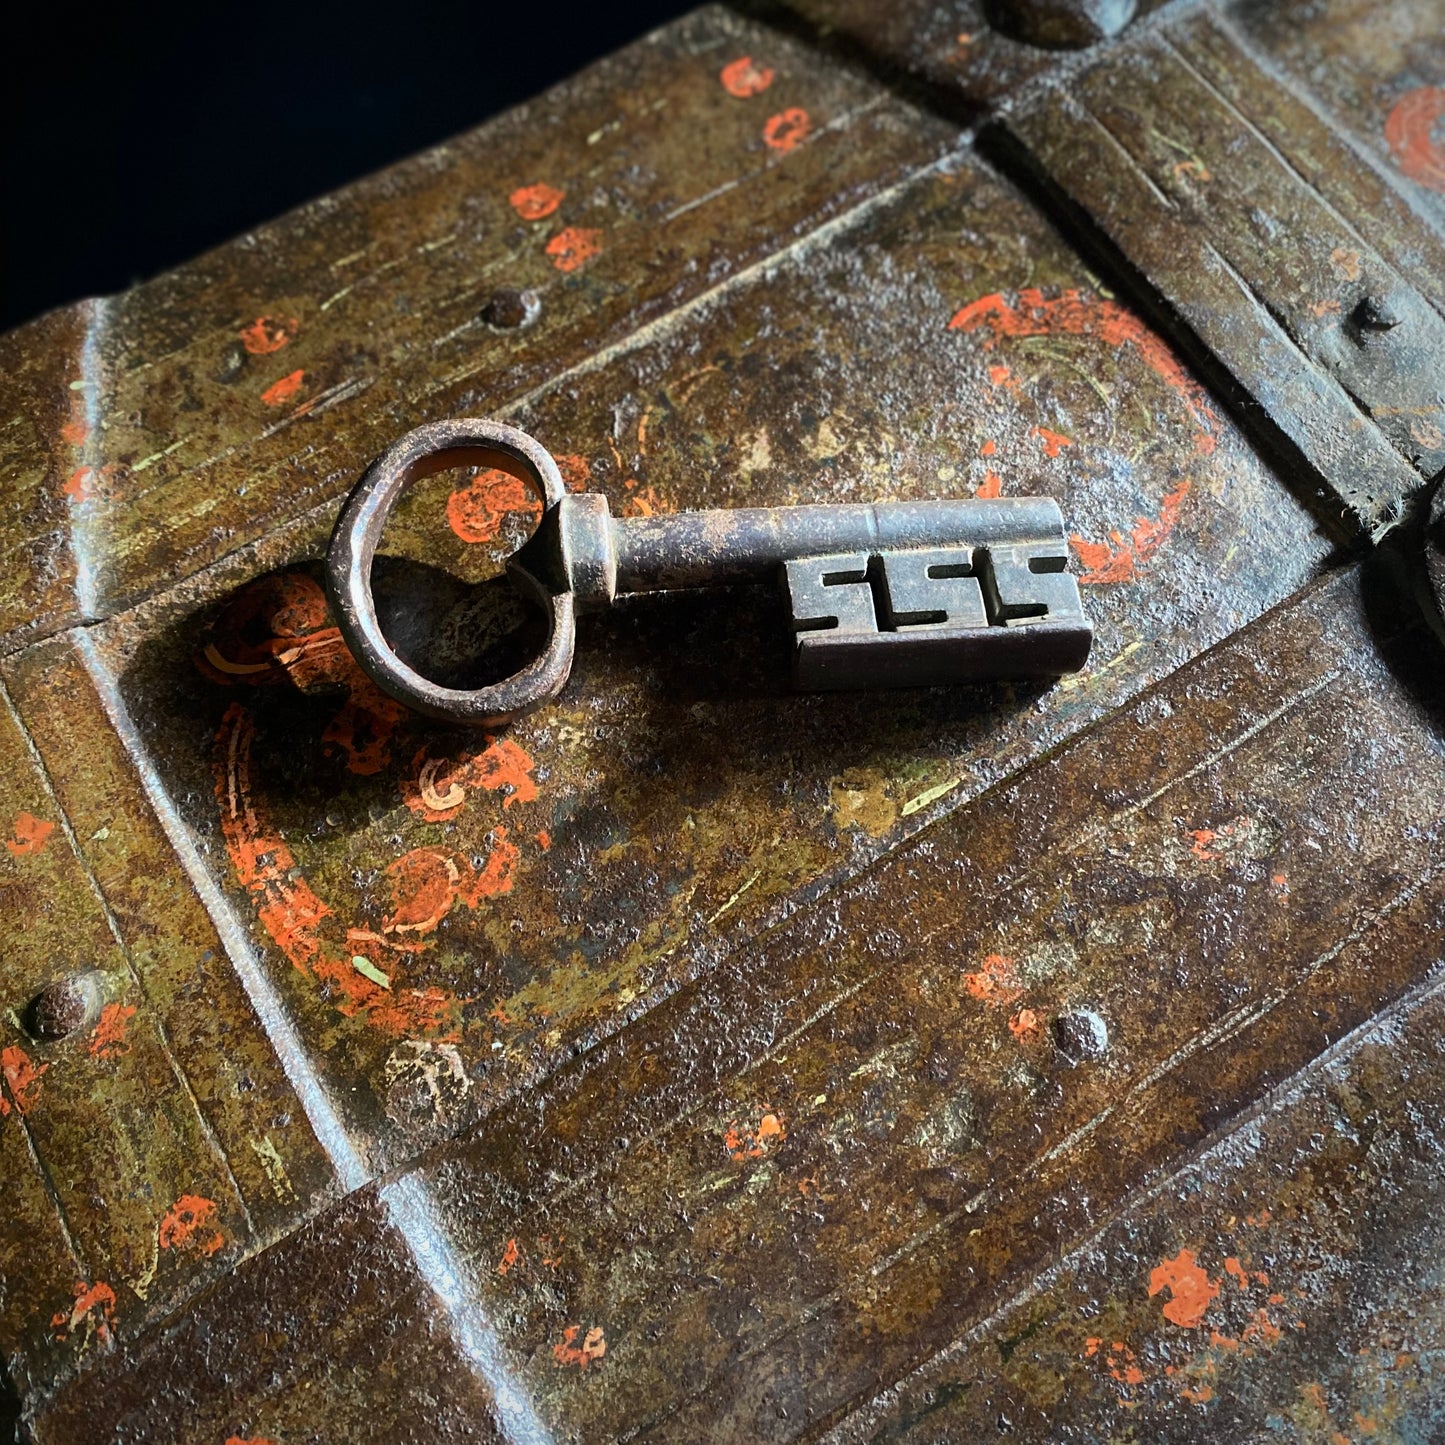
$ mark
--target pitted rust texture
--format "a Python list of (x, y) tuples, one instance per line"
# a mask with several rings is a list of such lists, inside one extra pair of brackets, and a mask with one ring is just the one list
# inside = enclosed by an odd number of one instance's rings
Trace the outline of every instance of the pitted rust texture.
[[(989, 1318), (1058, 1256), (1085, 1243), (1143, 1181), (1184, 1166), (1222, 1129), (1431, 973), (1445, 916), (1440, 679), (1422, 664), (1420, 623), (1402, 625), (1366, 597), (1353, 570), (1274, 612), (1010, 785), (949, 816), (849, 886), (643, 1015), (616, 1037), (491, 1114), (474, 1140), (451, 1145), (412, 1178), (435, 1202), (435, 1217), (526, 1396), (552, 1430), (581, 1437), (806, 1439)], [(193, 1399), (235, 1390), (223, 1370), (197, 1378), (163, 1339), (115, 1360), (65, 1397), (55, 1438), (104, 1440), (124, 1413), (143, 1408), (161, 1440)], [(1051, 1021), (1083, 1007), (1106, 1019), (1111, 1043), (1100, 1059), (1062, 1058)], [(1192, 1267), (1172, 1249), (1177, 1287), (1138, 1311), (1188, 1298)], [(225, 1286), (195, 1304), (201, 1319), (226, 1308)], [(156, 1382), (185, 1377), (180, 1394)]]
[[(876, 858), (940, 811), (966, 801), (1273, 603), (1309, 577), (1325, 552), (1309, 521), (1152, 334), (1114, 302), (1081, 290), (1078, 267), (1006, 188), (970, 169), (921, 181), (825, 250), (813, 248), (632, 354), (558, 389), (519, 417), (558, 455), (569, 484), (602, 488), (621, 514), (754, 502), (1038, 491), (1062, 501), (1097, 635), (1097, 662), (1072, 685), (905, 693), (889, 699), (789, 697), (783, 609), (771, 594), (653, 598), (580, 624), (579, 662), (564, 700), (490, 741), (432, 727), (379, 695), (339, 644), (313, 570), (286, 568), (253, 583), (241, 565), (209, 581), (215, 598), (202, 610), (189, 587), (91, 633), (96, 664), (115, 677), (146, 752), (256, 944), (361, 1147), (392, 1163), (461, 1127), (755, 932)], [(492, 472), (418, 484), (388, 536), (393, 615), (413, 638), (511, 616), (439, 571), (477, 574), (507, 522), (536, 514), (521, 484)], [(1038, 284), (1039, 321), (1000, 288), (1025, 270)], [(1018, 241), (958, 244), (990, 223)], [(900, 311), (923, 318), (911, 331), (880, 323)]]
[[(796, 42), (709, 6), (594, 67), (543, 98), (114, 299), (85, 303), (4, 339), (9, 461), (23, 482), (24, 512), (14, 527), (15, 556), (0, 585), (0, 645), (127, 606), (340, 493), (396, 434), (426, 419), (491, 412), (740, 272), (938, 157), (956, 133)], [(535, 326), (497, 330), (480, 313), (500, 285), (537, 292), (543, 310)]]
[[(513, 116), (114, 301), (69, 309), (6, 338), (4, 464), (17, 483), (0, 620), (4, 649), (161, 589), (133, 613), (13, 657), (4, 672), (30, 735), (3, 734), (6, 897), (23, 919), (2, 962), (0, 1342), (39, 1439), (526, 1438), (531, 1412), (558, 1437), (813, 1438), (827, 1425), (923, 1441), (985, 1402), (1095, 1434), (1228, 1439), (1227, 1393), (1306, 1438), (1439, 1421), (1435, 1302), (1392, 1287), (1379, 1260), (1433, 1261), (1426, 1128), (1395, 1077), (1369, 1076), (1332, 1117), (1304, 1095), (1233, 1195), (1205, 1149), (1403, 992), (1423, 1018), (1442, 918), (1439, 653), (1347, 575), (1277, 609), (1326, 559), (1307, 517), (1159, 336), (1098, 283), (1020, 197), (963, 158), (919, 176), (955, 135), (798, 42), (712, 9)], [(344, 488), (379, 445), (427, 416), (506, 407), (619, 511), (1042, 490), (1062, 502), (1101, 637), (1097, 666), (1075, 686), (904, 698), (884, 713), (786, 699), (772, 603), (658, 600), (594, 621), (576, 703), (480, 746), (388, 711), (338, 643), (314, 579), (330, 516), (303, 508)], [(1190, 63), (1386, 261), (1438, 305), (1437, 7), (1241, 8), (1191, 32)], [(533, 516), (526, 496), (489, 474), (439, 480), (397, 521), (380, 590), (394, 634), (443, 673), (506, 656), (518, 622), (482, 578)], [(909, 4), (866, 18), (849, 0), (828, 14), (978, 106), (1056, 61)], [(42, 1047), (23, 1027), (23, 1007), (75, 957), (104, 981), (98, 1027)], [(505, 284), (543, 291), (535, 327), (493, 329), (483, 306)], [(1307, 1280), (1288, 1334), (1272, 1251), (1329, 1276)], [(1433, 1100), (1429, 1050), (1385, 1036)], [(1197, 1180), (1213, 1215), (1140, 1185)], [(942, 1350), (922, 1394), (877, 1395)], [(945, 1374), (980, 1342), (997, 1376)], [(1269, 1182), (1274, 1226), (1238, 1213)], [(1254, 83), (1239, 33), (1271, 48)], [(1064, 1317), (1082, 1299), (1118, 1332)], [(319, 1099), (336, 1105), (324, 1143), (311, 1130)], [(1323, 1347), (1341, 1317), (1353, 1356)], [(257, 979), (280, 1006), (258, 1021)]]
[(1060, 68), (1061, 55), (1123, 32), (1133, 19), (1163, 8), (1164, 0), (1036, 0), (954, 0), (946, 5), (933, 0), (893, 0), (885, 5), (866, 0), (745, 0), (745, 8), (771, 18), (790, 12), (813, 32), (820, 45), (842, 50), (848, 58), (926, 88), (937, 108), (970, 120), (1004, 105), (1030, 82)]
[[(1432, 359), (1445, 351), (1443, 238), (1395, 195), (1377, 211), (1374, 202), (1389, 186), (1239, 45), (1233, 31), (1207, 8), (1110, 51), (1087, 71), (1020, 108), (1007, 125), (1052, 186), (1068, 197), (1182, 322), (1191, 352), (1226, 370), (1319, 480), (1322, 514), (1346, 533), (1376, 538), (1403, 519), (1410, 497), (1445, 464), (1445, 386)], [(1330, 176), (1317, 188), (1310, 175), (1319, 169)], [(1290, 115), (1284, 136), (1274, 118)], [(1261, 113), (1270, 138), (1251, 117)]]
[[(0, 1128), (18, 1185), (5, 1214), (5, 1308), (0, 1314), (0, 1338), (21, 1387), (40, 1398), (83, 1362), (168, 1312), (197, 1285), (293, 1227), (333, 1191), (333, 1172), (200, 900), (173, 852), (71, 643), (56, 640), (14, 660), (7, 682), (29, 717), (46, 776), (36, 770), (17, 731), (6, 730), (0, 826), (10, 830), (1, 867), (6, 915), (16, 921), (0, 964), (0, 1009), (8, 1023), (3, 1062), (12, 1107), (0, 1103)], [(82, 1027), (53, 1040), (38, 1035), (26, 1001), (54, 985), (57, 975), (78, 974), (92, 995)]]
[(947, 1352), (827, 1434), (828, 1445), (909, 1445), (986, 1438), (1005, 1421), (1018, 1439), (1103, 1438), (1131, 1429), (1139, 1438), (1171, 1442), (1230, 1442), (1271, 1438), (1349, 1442), (1435, 1440), (1445, 1414), (1437, 1363), (1445, 1338), (1436, 1264), (1445, 1245), (1438, 1194), (1445, 1149), (1439, 1123), (1445, 1103), (1440, 1037), (1445, 1036), (1445, 1001), (1434, 979), (1404, 1006), (1388, 1010), (1271, 1105), (1175, 1174)]
[[(185, 1315), (132, 1349), (143, 1378), (106, 1408), (115, 1436), (155, 1442), (285, 1442), (296, 1439), (422, 1442), (512, 1442), (523, 1436), (502, 1426), (484, 1373), (470, 1355), (431, 1279), (417, 1265), (416, 1251), (430, 1244), (375, 1187), (359, 1191), (228, 1276)], [(35, 1421), (32, 1434), (39, 1445), (76, 1445), (91, 1437), (103, 1378), (92, 1372)]]
[[(1436, 233), (1445, 235), (1445, 139), (1439, 123), (1445, 112), (1445, 5), (1439, 0), (1381, 7), (1366, 0), (1325, 0), (1321, 3), (1261, 3), (1257, 0), (1238, 0), (1220, 7), (1245, 47), (1255, 47), (1286, 81), (1308, 95), (1334, 126), (1370, 157), (1411, 209), (1432, 219)], [(1310, 130), (1292, 105), (1286, 114), (1261, 117), (1262, 127), (1277, 141), (1284, 136), (1294, 150)], [(1383, 218), (1397, 214), (1400, 203), (1385, 186), (1379, 205), (1361, 214), (1373, 236)], [(1331, 185), (1334, 157), (1305, 150), (1304, 159), (1320, 185)]]

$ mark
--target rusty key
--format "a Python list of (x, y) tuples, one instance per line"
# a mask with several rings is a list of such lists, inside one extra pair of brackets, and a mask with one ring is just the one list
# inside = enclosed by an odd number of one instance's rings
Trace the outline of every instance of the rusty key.
[[(519, 428), (479, 419), (425, 425), (403, 437), (372, 464), (342, 508), (327, 554), (327, 585), (344, 637), (366, 673), (389, 695), (431, 718), (483, 726), (503, 725), (557, 695), (571, 671), (577, 612), (608, 607), (619, 595), (780, 580), (790, 603), (796, 683), (805, 690), (927, 685), (983, 678), (1051, 677), (1082, 668), (1093, 639), (1068, 562), (1061, 512), (1053, 499), (1036, 497), (726, 509), (633, 519), (613, 519), (604, 495), (567, 492), (551, 454)], [(423, 677), (397, 655), (380, 630), (371, 588), (371, 566), (388, 516), (406, 489), (420, 477), (457, 466), (494, 466), (524, 479), (539, 491), (545, 508), (535, 533), (506, 563), (510, 581), (550, 616), (549, 639), (539, 656), (513, 676), (477, 690), (447, 689)]]

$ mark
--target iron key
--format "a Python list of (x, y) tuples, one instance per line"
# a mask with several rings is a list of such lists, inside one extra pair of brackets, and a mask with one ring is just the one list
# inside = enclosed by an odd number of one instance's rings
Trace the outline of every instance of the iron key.
[[(1051, 677), (1083, 667), (1093, 639), (1068, 562), (1061, 512), (1053, 499), (1035, 497), (730, 509), (615, 520), (600, 493), (567, 493), (550, 453), (526, 433), (498, 422), (436, 422), (405, 435), (370, 467), (342, 508), (328, 551), (328, 587), (343, 635), (366, 673), (387, 693), (432, 718), (485, 726), (505, 724), (559, 693), (571, 668), (577, 612), (602, 608), (629, 594), (782, 580), (792, 612), (795, 680), (804, 689), (923, 685), (982, 678)], [(545, 509), (535, 533), (506, 563), (512, 584), (550, 615), (550, 637), (540, 656), (512, 677), (475, 691), (445, 688), (423, 677), (397, 656), (381, 632), (371, 592), (370, 571), (386, 518), (407, 487), (424, 475), (461, 465), (492, 466), (519, 475), (540, 491)]]

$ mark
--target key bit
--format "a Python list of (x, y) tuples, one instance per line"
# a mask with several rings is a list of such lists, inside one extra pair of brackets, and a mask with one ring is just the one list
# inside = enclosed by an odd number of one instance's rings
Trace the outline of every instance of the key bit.
[[(536, 440), (517, 428), (480, 419), (433, 423), (405, 435), (372, 464), (342, 508), (328, 551), (326, 584), (345, 639), (365, 672), (390, 696), (433, 718), (495, 728), (557, 696), (571, 670), (577, 612), (607, 608), (621, 595), (780, 581), (792, 612), (795, 681), (804, 689), (926, 685), (984, 678), (1050, 677), (1082, 669), (1093, 641), (1074, 578), (1068, 574), (1062, 514), (1053, 499), (1036, 497), (729, 509), (615, 520), (603, 495), (567, 493), (553, 458)], [(420, 675), (396, 654), (381, 631), (371, 590), (371, 568), (386, 520), (406, 489), (421, 477), (457, 466), (497, 467), (530, 483), (543, 498), (543, 514), (535, 533), (506, 563), (512, 585), (549, 615), (549, 639), (538, 657), (509, 679), (472, 691), (445, 688)]]

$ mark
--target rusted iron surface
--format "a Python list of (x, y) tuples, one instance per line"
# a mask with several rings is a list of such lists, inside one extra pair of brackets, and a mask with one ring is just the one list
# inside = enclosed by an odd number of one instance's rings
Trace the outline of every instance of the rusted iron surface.
[[(786, 697), (786, 651), (759, 667), (759, 641), (776, 632), (775, 601), (665, 601), (595, 624), (568, 705), (482, 745), (420, 725), (365, 686), (329, 626), (314, 575), (293, 567), (248, 586), (287, 557), (317, 555), (330, 517), (309, 521), (226, 568), (86, 635), (27, 653), (10, 671), (54, 776), (66, 777), (69, 758), (114, 748), (117, 718), (177, 836), (199, 842), (199, 865), (262, 952), (261, 974), (297, 1022), (299, 1046), (341, 1115), (331, 1168), (358, 1179), (461, 1127), (726, 954), (729, 949), (1211, 644), (1306, 580), (1325, 553), (1309, 521), (1152, 333), (1105, 295), (1009, 190), (970, 164), (925, 176), (821, 246), (807, 245), (644, 345), (556, 387), (520, 413), (580, 479), (607, 489), (620, 513), (698, 505), (979, 491), (1045, 491), (1064, 503), (1100, 637), (1097, 666), (1075, 686), (1054, 691), (911, 694), (890, 705)], [(491, 473), (420, 488), (395, 529), (396, 599), (418, 624), (456, 604), (436, 568), (476, 577), (505, 526), (527, 516), (518, 488)], [(125, 1280), (155, 1221), (140, 1210), (110, 1272)], [(153, 1315), (118, 1284), (117, 1332), (140, 1330)], [(251, 1006), (236, 1004), (215, 1027), (250, 1029)], [(663, 640), (683, 626), (687, 648), (671, 660)], [(922, 319), (912, 331), (889, 324), (899, 312)], [(1011, 301), (1021, 275), (1038, 288)]]
[[(583, 622), (578, 664), (566, 700), (489, 742), (424, 724), (365, 684), (330, 626), (313, 570), (275, 567), (271, 551), (209, 580), (209, 600), (185, 588), (91, 633), (90, 657), (120, 692), (150, 766), (264, 953), (269, 975), (298, 1012), (309, 1051), (366, 1138), (403, 1158), (417, 1141), (454, 1129), (768, 923), (1081, 727), (1305, 582), (1325, 553), (1307, 518), (1151, 335), (1109, 300), (1087, 293), (1069, 255), (1035, 226), (1027, 259), (986, 240), (969, 252), (951, 238), (1002, 214), (1013, 236), (1030, 237), (1030, 213), (999, 184), (972, 170), (925, 178), (821, 254), (810, 248), (644, 347), (571, 381), (527, 410), (526, 423), (625, 513), (715, 503), (1005, 489), (1055, 494), (1064, 504), (1099, 637), (1098, 663), (1070, 687), (901, 694), (896, 699), (788, 697), (782, 610), (775, 597), (667, 597)], [(418, 633), (443, 622), (456, 594), (437, 593), (438, 565), (476, 570), (509, 511), (526, 513), (520, 487), (488, 473), (421, 485), (403, 505), (394, 544), (394, 604)], [(411, 1039), (457, 1050), (458, 1083), (415, 1114), (407, 1101)], [(999, 287), (1024, 266), (1039, 283), (1044, 320), (1026, 317), (1015, 340)], [(927, 319), (911, 333), (881, 324), (901, 307)], [(452, 1073), (451, 1055), (428, 1053), (427, 1070)], [(732, 384), (757, 370), (766, 388)], [(833, 311), (848, 274), (849, 309)]]
[[(1, 968), (0, 1345), (37, 1440), (556, 1439), (954, 1439), (1012, 1426), (1025, 1437), (1238, 1439), (1259, 1428), (1427, 1439), (1441, 1395), (1427, 1368), (1440, 1312), (1390, 1284), (1380, 1259), (1431, 1269), (1429, 1120), (1407, 1103), (1439, 1092), (1428, 1040), (1445, 917), (1441, 666), (1419, 529), (1391, 540), (1406, 581), (1390, 592), (1383, 565), (1343, 570), (1300, 497), (1307, 466), (1276, 474), (1178, 356), (960, 136), (810, 38), (709, 9), (523, 111), (115, 301), (61, 313), (7, 339), (5, 465), (18, 480), (4, 600), (0, 877), (13, 927)], [(386, 440), (431, 416), (505, 413), (559, 456), (563, 482), (634, 518), (697, 507), (1040, 493), (1060, 502), (1098, 643), (1089, 672), (1062, 684), (819, 699), (788, 695), (784, 611), (772, 594), (646, 598), (579, 624), (579, 663), (564, 699), (499, 735), (451, 733), (389, 703), (342, 648), (318, 580), (335, 498)], [(1106, 66), (1170, 120), (1140, 55), (1180, 68), (1206, 100), (1180, 116), (1260, 167), (1284, 157), (1264, 200), (1363, 235), (1359, 272), (1400, 277), (1433, 317), (1445, 272), (1421, 126), (1439, 52), (1427, 4), (1367, 37), (1363, 10), (1336, 4), (1194, 13), (1052, 72), (1098, 104)], [(457, 685), (518, 655), (526, 627), (492, 573), (537, 515), (514, 479), (468, 469), (418, 485), (387, 532), (376, 593), (397, 647)], [(903, 5), (867, 21), (830, 5), (881, 75), (931, 47), (958, 12)], [(954, 79), (981, 106), (1048, 61), (990, 40)], [(1412, 391), (1398, 416), (1357, 414), (1349, 439), (1424, 481), (1401, 447), (1430, 398)], [(1267, 283), (1298, 290), (1319, 259), (1302, 247)], [(1249, 229), (1235, 196), (1197, 224)], [(1329, 1351), (1337, 1314), (1370, 1357)], [(68, 1033), (71, 986), (96, 992)]]
[(987, 0), (956, 0), (946, 5), (933, 0), (895, 0), (885, 5), (866, 0), (745, 0), (746, 7), (777, 22), (785, 17), (821, 45), (887, 75), (900, 76), (922, 88), (941, 112), (972, 121), (1003, 104), (1030, 82), (1058, 68), (1062, 53), (1098, 39), (1102, 33), (1118, 34), (1133, 19), (1161, 8), (1162, 0), (1143, 0), (1139, 5), (1078, 3), (1071, 0), (1056, 5)]
[[(451, 1145), (414, 1175), (521, 1391), (563, 1437), (803, 1439), (992, 1314), (1052, 1261), (1105, 1225), (1140, 1183), (1181, 1167), (1220, 1129), (1434, 971), (1445, 910), (1440, 676), (1422, 664), (1423, 624), (1366, 610), (1354, 570), (1276, 611), (1013, 783), (948, 816), (848, 886), (640, 1017), (614, 1038), (493, 1112), (474, 1140)], [(185, 1363), (188, 1339), (230, 1312), (235, 1281), (193, 1305), (195, 1325), (121, 1352), (49, 1416), (54, 1439), (103, 1439), (134, 1411), (166, 1439), (212, 1394), (249, 1406), (223, 1368), (202, 1383)], [(1082, 1006), (1108, 1020), (1110, 1043), (1100, 1059), (1076, 1063), (1055, 1048), (1051, 1020)]]
[(1430, 983), (1347, 1039), (1270, 1109), (1227, 1134), (1183, 1170), (1164, 1177), (1141, 1201), (936, 1361), (829, 1434), (830, 1445), (906, 1445), (986, 1438), (1006, 1421), (1016, 1439), (1107, 1438), (1117, 1432), (1148, 1440), (1220, 1442), (1277, 1438), (1310, 1441), (1434, 1441), (1445, 1429), (1438, 1365), (1443, 1336), (1438, 1263), (1444, 1243), (1439, 1202), (1445, 1086), (1440, 1043), (1445, 1026), (1436, 955)]
[[(0, 634), (30, 635), (118, 609), (344, 491), (367, 461), (398, 433), (428, 418), (496, 411), (537, 385), (740, 272), (938, 155), (954, 131), (789, 39), (711, 7), (648, 38), (536, 102), (119, 297), (92, 303), (11, 334), (3, 359), (19, 436), (8, 462), (25, 481), (25, 506), (0, 588)], [(525, 330), (497, 330), (482, 314), (498, 285), (533, 288), (541, 300), (540, 320)]]
[[(1114, 48), (1097, 65), (1016, 112), (1008, 125), (1054, 184), (1079, 206), (1179, 316), (1208, 355), (1222, 362), (1325, 484), (1325, 516), (1376, 536), (1402, 518), (1405, 500), (1445, 465), (1445, 386), (1433, 361), (1445, 348), (1445, 242), (1387, 183), (1240, 46), (1234, 31), (1207, 9)], [(1445, 23), (1445, 10), (1428, 5), (1421, 8)]]

